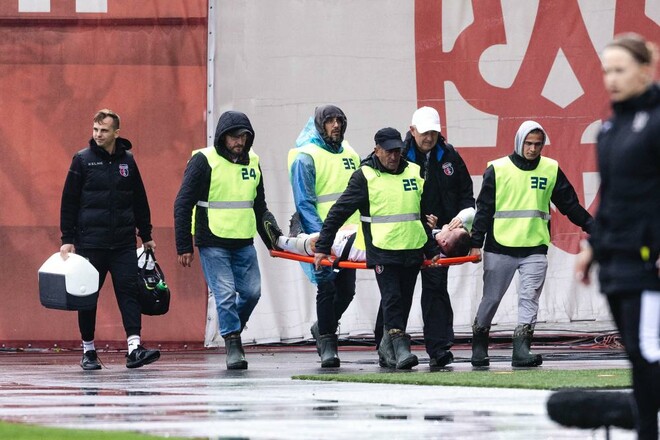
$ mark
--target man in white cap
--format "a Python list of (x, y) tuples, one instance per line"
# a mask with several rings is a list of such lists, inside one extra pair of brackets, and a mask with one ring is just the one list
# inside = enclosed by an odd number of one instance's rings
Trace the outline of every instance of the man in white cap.
[[(474, 214), (475, 204), (472, 181), (464, 161), (454, 147), (447, 142), (441, 131), (440, 117), (436, 109), (429, 107), (421, 107), (414, 112), (409, 130), (404, 141), (405, 146), (403, 156), (410, 162), (419, 165), (424, 184), (421, 202), (421, 213), (425, 218), (433, 214), (437, 219), (437, 225), (446, 225), (450, 229), (466, 227), (469, 231)], [(429, 364), (431, 369), (442, 368), (454, 361), (450, 349), (454, 343), (453, 320), (453, 312), (447, 287), (448, 267), (426, 268), (421, 274), (422, 284), (421, 305), (424, 324), (424, 337), (426, 350), (430, 358)], [(380, 312), (375, 331), (377, 343), (380, 339)]]

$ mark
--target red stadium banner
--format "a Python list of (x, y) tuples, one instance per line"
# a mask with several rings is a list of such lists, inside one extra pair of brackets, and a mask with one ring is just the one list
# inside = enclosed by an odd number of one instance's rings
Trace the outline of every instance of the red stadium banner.
[[(551, 143), (544, 150), (544, 154), (557, 160), (590, 212), (594, 214), (598, 199), (584, 200), (584, 175), (596, 172), (594, 135), (588, 131), (609, 114), (608, 100), (601, 82), (599, 52), (603, 47), (595, 47), (595, 41), (602, 45), (618, 33), (636, 31), (652, 41), (660, 41), (660, 26), (646, 15), (646, 0), (636, 0), (612, 2), (615, 8), (613, 21), (608, 29), (611, 6), (606, 2), (590, 5), (573, 0), (541, 0), (536, 7), (534, 2), (516, 5), (497, 1), (447, 2), (415, 0), (415, 28), (418, 104), (435, 107), (440, 113), (444, 132), (449, 124), (447, 108), (459, 99), (463, 106), (476, 114), (475, 120), (462, 120), (462, 126), (472, 124), (485, 131), (492, 126), (492, 141), (484, 144), (477, 143), (459, 150), (472, 175), (482, 175), (488, 161), (512, 153), (515, 133), (522, 122), (529, 119), (539, 122), (548, 134)], [(567, 252), (576, 253), (581, 234), (579, 228), (571, 224), (566, 217), (556, 212), (551, 222), (553, 244)], [(524, 16), (523, 9), (530, 10), (534, 15)], [(518, 65), (514, 62), (519, 55), (521, 59)], [(449, 126), (449, 143), (452, 131)]]
[[(203, 0), (172, 1), (120, 0), (16, 0), (0, 2), (0, 112), (3, 159), (0, 165), (0, 192), (2, 199), (0, 214), (0, 241), (1, 279), (0, 341), (79, 341), (76, 313), (46, 310), (39, 305), (36, 272), (41, 263), (60, 247), (59, 209), (62, 186), (73, 154), (85, 146), (92, 135), (92, 117), (98, 109), (106, 107), (115, 110), (122, 118), (121, 136), (130, 139), (149, 197), (160, 264), (167, 273), (172, 293), (172, 306), (166, 320), (156, 317), (143, 319), (144, 340), (175, 341), (198, 341), (203, 340), (207, 298), (205, 286), (199, 274), (183, 273), (176, 265), (172, 225), (172, 206), (185, 165), (193, 148), (205, 143), (206, 78), (207, 74), (207, 2)], [(115, 341), (125, 339), (109, 276), (99, 299), (97, 339)]]
[[(144, 317), (144, 342), (199, 343), (204, 339), (208, 295), (199, 264), (185, 270), (176, 264), (172, 207), (190, 151), (207, 144), (207, 115), (232, 107), (245, 108), (263, 127), (264, 156), (284, 157), (299, 128), (286, 139), (286, 118), (327, 99), (333, 88), (310, 89), (316, 75), (347, 75), (343, 86), (364, 83), (363, 75), (376, 86), (388, 56), (350, 53), (364, 69), (345, 69), (333, 53), (311, 53), (288, 22), (315, 8), (315, 2), (276, 2), (185, 0), (1, 0), (0, 11), (0, 151), (4, 152), (0, 168), (0, 342), (12, 347), (30, 343), (43, 346), (45, 341), (79, 343), (76, 313), (43, 309), (38, 299), (37, 268), (60, 247), (59, 216), (61, 191), (73, 153), (85, 147), (92, 134), (92, 117), (99, 108), (110, 107), (122, 117), (121, 135), (130, 140), (149, 196), (158, 258), (172, 292), (171, 310), (165, 317)], [(388, 51), (391, 43), (375, 39), (370, 29), (346, 17), (374, 17), (375, 21), (397, 8), (406, 13), (405, 27), (399, 47), (412, 48), (412, 29), (414, 25), (414, 56), (392, 59), (401, 87), (393, 91), (394, 102), (414, 102), (412, 81), (416, 78), (417, 104), (435, 107), (441, 114), (443, 134), (458, 148), (476, 182), (490, 160), (512, 153), (514, 135), (523, 120), (535, 119), (547, 130), (550, 141), (543, 154), (558, 160), (588, 211), (596, 212), (598, 183), (594, 140), (600, 124), (610, 110), (601, 82), (599, 53), (614, 34), (632, 30), (660, 43), (660, 7), (652, 0), (600, 1), (540, 0), (536, 2), (415, 0), (414, 4), (390, 1), (392, 8), (373, 8), (361, 2), (340, 5), (362, 15), (341, 11), (323, 18), (311, 31), (320, 36), (350, 28), (356, 47), (381, 43)], [(125, 337), (109, 278), (100, 296), (97, 341), (123, 341)], [(561, 251), (575, 253), (582, 233), (558, 212), (551, 221), (553, 243)], [(591, 296), (585, 302), (572, 304), (566, 318), (591, 316)], [(363, 87), (364, 94), (350, 100), (382, 102), (380, 87)], [(472, 297), (456, 301), (457, 321), (473, 311)], [(377, 126), (381, 114), (360, 114), (362, 127)], [(275, 198), (288, 216), (290, 199), (269, 190), (269, 203)], [(274, 323), (306, 316), (303, 312), (291, 315), (282, 313), (266, 322)], [(563, 272), (547, 280), (567, 292)], [(288, 19), (284, 25), (268, 22), (274, 11)], [(264, 315), (273, 316), (277, 307), (263, 301)], [(474, 274), (460, 275), (465, 266), (451, 270), (462, 280), (472, 280)], [(289, 194), (289, 184), (283, 172), (281, 194)], [(272, 341), (269, 327), (258, 338)], [(313, 70), (301, 69), (302, 54)], [(209, 57), (215, 62), (209, 83)], [(207, 94), (216, 100), (207, 107)]]

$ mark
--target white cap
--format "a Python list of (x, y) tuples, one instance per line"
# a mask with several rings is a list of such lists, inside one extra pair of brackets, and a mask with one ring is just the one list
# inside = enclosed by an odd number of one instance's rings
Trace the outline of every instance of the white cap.
[(431, 107), (421, 107), (414, 112), (411, 125), (416, 127), (416, 130), (420, 133), (424, 133), (428, 131), (432, 131), (441, 132), (440, 118), (437, 110)]

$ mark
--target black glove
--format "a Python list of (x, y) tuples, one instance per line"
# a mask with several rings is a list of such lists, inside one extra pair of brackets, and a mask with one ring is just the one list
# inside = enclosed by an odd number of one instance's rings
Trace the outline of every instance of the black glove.
[(263, 227), (265, 232), (268, 239), (263, 241), (268, 249), (279, 249), (277, 245), (277, 239), (283, 234), (277, 223), (276, 219), (270, 211), (268, 211), (262, 216)]

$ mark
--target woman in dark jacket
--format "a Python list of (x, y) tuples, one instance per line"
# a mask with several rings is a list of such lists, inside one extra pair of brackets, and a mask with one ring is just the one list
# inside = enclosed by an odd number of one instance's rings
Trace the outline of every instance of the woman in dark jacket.
[(660, 134), (660, 87), (653, 83), (654, 52), (651, 45), (635, 34), (626, 34), (615, 39), (606, 48), (602, 57), (605, 87), (612, 101), (613, 116), (604, 123), (598, 137), (598, 160), (601, 178), (601, 199), (589, 245), (580, 255), (576, 265), (576, 277), (585, 283), (589, 283), (588, 268), (594, 260), (600, 267), (599, 278), (602, 292), (606, 294), (611, 310), (632, 365), (633, 391), (637, 407), (637, 430), (639, 439), (658, 439), (657, 413), (660, 408)]

